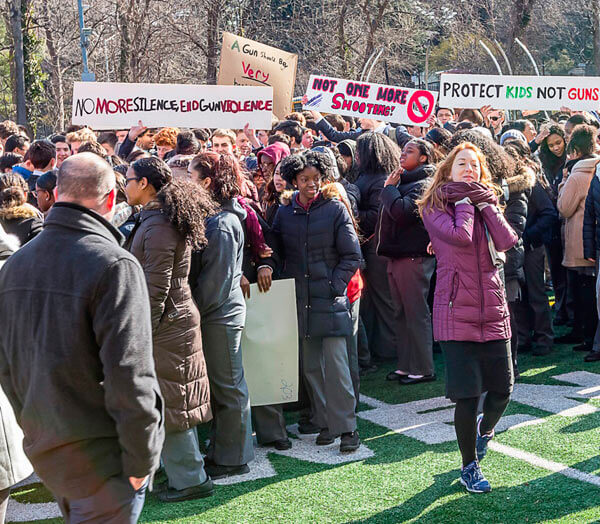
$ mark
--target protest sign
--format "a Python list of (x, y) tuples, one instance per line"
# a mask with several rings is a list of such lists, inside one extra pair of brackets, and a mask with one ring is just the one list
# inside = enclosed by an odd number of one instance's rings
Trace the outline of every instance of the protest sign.
[(359, 117), (417, 126), (427, 126), (426, 120), (434, 110), (437, 97), (437, 92), (399, 87), (327, 77), (316, 75), (311, 75), (307, 90), (308, 102), (303, 108), (322, 112)]
[[(282, 119), (291, 112), (291, 106), (296, 74), (298, 55), (291, 53), (251, 40), (225, 32), (223, 36), (219, 73), (217, 83), (221, 85), (264, 86), (272, 86), (274, 94), (273, 111), (278, 118)], [(268, 129), (272, 128), (269, 123)]]
[(247, 301), (247, 316), (241, 344), (244, 372), (249, 391), (252, 406), (286, 403), (296, 401), (298, 397), (299, 365), (298, 346), (298, 334), (296, 308), (295, 285), (294, 279), (273, 281), (271, 289), (266, 293), (260, 293), (256, 284), (251, 285), (250, 297)]
[(206, 85), (75, 82), (73, 92), (72, 124), (87, 125), (94, 129), (122, 129), (131, 127), (141, 120), (145, 126), (152, 127), (169, 126), (195, 128), (243, 128), (246, 123), (256, 129), (271, 128), (272, 108), (272, 87), (234, 87)]
[(441, 74), (440, 83), (440, 95), (439, 106), (444, 107), (477, 108), (489, 105), (497, 109), (536, 110), (560, 110), (563, 106), (573, 110), (588, 111), (599, 110), (600, 78), (594, 77), (550, 76), (515, 76), (493, 75)]

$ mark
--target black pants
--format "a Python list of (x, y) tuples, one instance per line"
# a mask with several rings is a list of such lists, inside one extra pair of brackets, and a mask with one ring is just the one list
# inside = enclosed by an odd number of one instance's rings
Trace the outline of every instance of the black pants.
[[(366, 330), (371, 357), (377, 357), (382, 360), (395, 359), (396, 355), (397, 340), (395, 326), (395, 308), (390, 291), (387, 273), (387, 258), (376, 255), (376, 242), (372, 239), (363, 246), (363, 255), (366, 261), (366, 268), (364, 272), (365, 286), (361, 300), (361, 316)], [(363, 354), (361, 361), (365, 359)]]
[(596, 283), (596, 277), (592, 275), (581, 274), (577, 270), (569, 269), (569, 278), (572, 280), (575, 303), (575, 312), (573, 333), (580, 336), (591, 349), (598, 322), (598, 316), (596, 304), (596, 295), (595, 291)]
[[(476, 460), (477, 416), (477, 412), (479, 401), (479, 397), (460, 399), (456, 402), (454, 421), (458, 444), (464, 467)], [(483, 406), (483, 418), (480, 425), (480, 434), (486, 434), (491, 433), (507, 407), (510, 398), (510, 394), (504, 394), (492, 392), (487, 392)]]
[(514, 309), (515, 319), (518, 325), (519, 345), (529, 345), (533, 342), (545, 347), (553, 347), (553, 334), (550, 307), (546, 293), (544, 277), (545, 273), (545, 250), (542, 246), (525, 252), (524, 269), (526, 281), (522, 289), (522, 300), (516, 303)]
[(553, 287), (555, 294), (555, 308), (556, 319), (566, 321), (574, 318), (573, 304), (568, 300), (567, 291), (567, 269), (562, 265), (563, 257), (563, 249), (560, 237), (553, 239), (551, 244), (546, 247), (550, 272), (551, 274)]

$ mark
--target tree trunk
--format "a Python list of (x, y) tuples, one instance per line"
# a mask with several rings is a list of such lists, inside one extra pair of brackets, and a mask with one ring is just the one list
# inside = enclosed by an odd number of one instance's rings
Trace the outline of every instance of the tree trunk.
[(217, 81), (217, 58), (219, 47), (218, 37), (219, 35), (219, 15), (221, 10), (221, 6), (219, 1), (214, 0), (209, 3), (207, 10), (207, 42), (206, 46), (207, 56), (207, 61), (206, 82), (210, 85), (215, 85)]
[(15, 86), (16, 118), (18, 124), (27, 125), (27, 115), (25, 90), (24, 59), (22, 22), (22, 4), (21, 0), (11, 0), (9, 4), (12, 36), (14, 49), (15, 73)]
[(65, 127), (65, 117), (64, 94), (62, 73), (60, 56), (56, 49), (56, 45), (54, 36), (54, 32), (51, 27), (48, 3), (44, 1), (41, 8), (43, 13), (44, 21), (43, 26), (46, 39), (46, 45), (51, 64), (50, 71), (52, 87), (54, 92), (54, 97), (56, 101), (57, 116), (56, 131), (62, 131)]
[(341, 74), (342, 78), (348, 78), (349, 69), (348, 56), (348, 51), (345, 34), (345, 21), (349, 7), (353, 0), (344, 0), (338, 19), (338, 53), (341, 63)]
[(513, 64), (516, 50), (515, 38), (521, 39), (531, 20), (531, 14), (534, 6), (535, 0), (515, 0), (511, 12), (509, 23), (509, 32), (508, 32), (506, 45), (507, 55), (510, 63)]
[(593, 53), (595, 72), (596, 75), (600, 75), (600, 0), (592, 0), (593, 4)]

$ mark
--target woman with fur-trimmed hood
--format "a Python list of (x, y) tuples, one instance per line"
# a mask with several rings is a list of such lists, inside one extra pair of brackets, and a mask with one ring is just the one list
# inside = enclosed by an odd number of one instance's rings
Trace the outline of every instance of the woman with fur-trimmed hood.
[(41, 213), (34, 207), (27, 203), (28, 187), (27, 182), (19, 175), (15, 173), (8, 173), (0, 176), (0, 224), (6, 233), (17, 237), (21, 245), (23, 245), (40, 233), (43, 226), (43, 219)]

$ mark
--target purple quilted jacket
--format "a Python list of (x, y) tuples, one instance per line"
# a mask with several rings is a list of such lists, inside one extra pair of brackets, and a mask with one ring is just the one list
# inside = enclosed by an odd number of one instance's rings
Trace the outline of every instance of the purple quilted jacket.
[(473, 202), (490, 202), (490, 192), (478, 183), (450, 183), (442, 188), (449, 198), (445, 210), (425, 210), (423, 221), (430, 237), (437, 261), (437, 277), (433, 313), (434, 336), (436, 340), (484, 342), (511, 338), (509, 313), (505, 297), (504, 287), (497, 268), (493, 265), (484, 225), (487, 229), (497, 251), (505, 252), (517, 243), (518, 237), (495, 205), (490, 205), (479, 211), (474, 205), (463, 203), (457, 205), (453, 204), (468, 195)]

